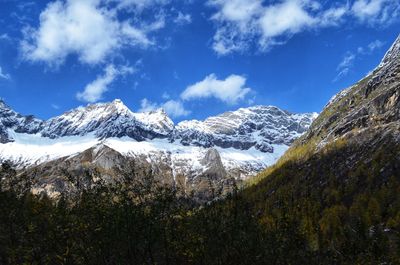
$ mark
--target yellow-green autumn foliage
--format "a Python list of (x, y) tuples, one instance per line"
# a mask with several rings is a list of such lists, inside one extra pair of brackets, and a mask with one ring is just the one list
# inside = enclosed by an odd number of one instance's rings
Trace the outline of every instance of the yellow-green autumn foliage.
[[(224, 199), (220, 199), (199, 207), (190, 197), (183, 198), (175, 195), (180, 191), (166, 188), (131, 189), (127, 186), (104, 187), (83, 193), (73, 204), (63, 199), (55, 203), (46, 198), (38, 198), (29, 194), (17, 195), (10, 191), (0, 191), (0, 264), (275, 264), (372, 264), (400, 264), (400, 195), (400, 148), (389, 141), (366, 154), (363, 147), (349, 145), (341, 140), (325, 147), (323, 151), (316, 153), (311, 145), (287, 155), (256, 184), (236, 192)], [(4, 166), (1, 175), (12, 175), (14, 171)], [(352, 164), (351, 156), (369, 157)]]

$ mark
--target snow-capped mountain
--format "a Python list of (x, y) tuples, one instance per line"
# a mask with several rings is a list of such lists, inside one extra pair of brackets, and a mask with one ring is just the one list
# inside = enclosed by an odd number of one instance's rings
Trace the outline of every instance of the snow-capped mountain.
[[(211, 177), (224, 184), (227, 178), (243, 179), (274, 163), (288, 148), (290, 144), (306, 130), (317, 115), (315, 113), (293, 114), (271, 106), (259, 106), (239, 109), (200, 121), (195, 120), (179, 122), (176, 126), (163, 110), (141, 113), (135, 113), (130, 110), (119, 99), (109, 103), (99, 103), (77, 108), (45, 121), (39, 120), (31, 116), (24, 116), (14, 111), (3, 102), (0, 106), (1, 143), (0, 148), (0, 159), (10, 161), (21, 170), (29, 170), (35, 168), (47, 176), (55, 174), (56, 182), (50, 185), (47, 181), (35, 187), (36, 191), (44, 191), (54, 194), (60, 182), (64, 182), (65, 178), (59, 179), (61, 173), (71, 169), (71, 163), (75, 163), (73, 168), (82, 168), (69, 174), (77, 174), (88, 166), (87, 154), (95, 152), (92, 158), (100, 153), (102, 164), (95, 159), (89, 163), (102, 167), (101, 171), (113, 169), (112, 175), (118, 174), (113, 170), (124, 166), (110, 157), (106, 158), (103, 154), (112, 154), (112, 157), (124, 157), (130, 161), (135, 161), (129, 170), (138, 171), (138, 163), (160, 178), (170, 176), (171, 182), (183, 182), (186, 191), (203, 184), (202, 176)], [(61, 165), (68, 167), (57, 171)], [(221, 175), (226, 176), (221, 181)], [(107, 151), (101, 152), (105, 147)], [(218, 159), (211, 161), (213, 157)]]
[[(0, 148), (2, 160), (8, 159), (24, 166), (35, 164), (80, 152), (96, 144), (103, 143), (114, 144), (116, 149), (127, 154), (160, 150), (158, 151), (185, 153), (189, 156), (198, 157), (193, 153), (205, 152), (207, 148), (216, 147), (222, 154), (231, 149), (230, 156), (235, 152), (243, 157), (249, 156), (248, 161), (261, 167), (271, 164), (286, 150), (288, 146), (308, 128), (317, 114), (313, 113), (299, 114), (292, 114), (272, 106), (258, 106), (240, 109), (209, 118), (203, 121), (192, 120), (180, 122), (175, 126), (173, 122), (162, 109), (143, 113), (134, 113), (118, 99), (108, 103), (89, 104), (85, 107), (79, 107), (46, 121), (42, 121), (31, 116), (24, 116), (14, 111), (3, 102), (0, 103), (0, 123), (2, 144)], [(233, 166), (235, 158), (232, 158), (229, 164)], [(22, 150), (35, 150), (27, 153)], [(129, 145), (131, 150), (124, 147)], [(124, 144), (115, 144), (119, 141)]]
[(206, 147), (218, 146), (224, 148), (233, 148), (243, 150), (247, 150), (253, 147), (261, 152), (274, 153), (273, 145), (285, 145), (289, 146), (293, 141), (306, 131), (317, 114), (293, 114), (282, 110), (273, 106), (256, 106), (248, 108), (242, 108), (238, 110), (224, 113), (220, 115), (208, 118), (204, 121), (199, 121), (195, 120), (182, 122), (177, 125), (174, 132), (175, 136), (182, 144), (189, 145), (194, 145)]
[(165, 137), (173, 130), (174, 126), (172, 120), (167, 116), (165, 112), (161, 110), (145, 113), (133, 113), (123, 104), (121, 100), (115, 100), (110, 103), (104, 103), (94, 104), (72, 110), (45, 122), (40, 135), (51, 138), (58, 138), (66, 136), (83, 136), (92, 133), (98, 138), (121, 137), (126, 136), (141, 142), (146, 139), (160, 138)]
[(9, 129), (17, 133), (22, 133), (33, 134), (39, 132), (42, 128), (43, 122), (37, 119), (32, 116), (24, 116), (14, 111), (2, 100), (0, 100), (0, 143), (4, 144), (5, 143), (13, 141), (12, 137), (9, 134)]
[(244, 108), (224, 113), (218, 116), (210, 117), (203, 121), (193, 120), (180, 122), (175, 126), (173, 122), (162, 109), (143, 113), (134, 113), (118, 99), (108, 103), (89, 104), (85, 107), (79, 107), (46, 121), (42, 121), (31, 116), (24, 116), (14, 111), (3, 102), (0, 103), (0, 118), (3, 143), (16, 141), (13, 137), (20, 139), (25, 137), (17, 134), (29, 134), (37, 138), (41, 137), (48, 142), (52, 139), (59, 139), (61, 143), (64, 137), (81, 136), (91, 136), (97, 139), (102, 140), (114, 137), (118, 138), (127, 137), (137, 142), (158, 139), (167, 139), (171, 143), (178, 143), (184, 146), (195, 146), (207, 148), (213, 147), (230, 148), (241, 150), (248, 150), (253, 147), (263, 153), (274, 153), (273, 145), (284, 145), (288, 146), (298, 137), (305, 132), (317, 115), (317, 113), (293, 114), (273, 106), (259, 106)]

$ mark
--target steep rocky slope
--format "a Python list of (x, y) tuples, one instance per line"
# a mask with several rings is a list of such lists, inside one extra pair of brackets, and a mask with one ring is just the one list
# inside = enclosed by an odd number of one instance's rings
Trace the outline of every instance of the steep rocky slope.
[(397, 134), (400, 116), (400, 36), (386, 54), (379, 66), (371, 73), (353, 86), (341, 92), (332, 99), (312, 125), (309, 131), (302, 139), (301, 143), (313, 141), (318, 143), (320, 147), (339, 138), (343, 137), (351, 141), (356, 141), (359, 135), (361, 137), (369, 132), (381, 132), (383, 136), (390, 133)]
[[(261, 179), (287, 164), (300, 163), (301, 167), (308, 168), (307, 160), (312, 159), (317, 162), (319, 157), (324, 157), (333, 152), (337, 154), (338, 150), (342, 150), (343, 159), (329, 161), (331, 169), (338, 178), (350, 178), (350, 173), (360, 167), (372, 166), (374, 158), (387, 156), (388, 162), (386, 166), (382, 164), (377, 177), (381, 177), (383, 182), (391, 176), (400, 176), (399, 163), (394, 163), (393, 159), (399, 161), (400, 157), (398, 151), (400, 144), (400, 35), (384, 57), (380, 65), (364, 78), (354, 85), (340, 92), (331, 99), (320, 114), (314, 121), (307, 132), (294, 142), (292, 146), (275, 165), (269, 168), (260, 175)], [(321, 178), (320, 183), (325, 182)], [(385, 154), (385, 147), (388, 152)]]

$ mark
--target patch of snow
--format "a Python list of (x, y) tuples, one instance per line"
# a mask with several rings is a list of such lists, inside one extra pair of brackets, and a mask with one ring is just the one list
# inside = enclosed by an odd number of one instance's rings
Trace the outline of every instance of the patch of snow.
[(86, 150), (99, 143), (99, 140), (97, 139), (91, 134), (84, 136), (76, 136), (64, 137), (56, 139), (51, 139), (42, 137), (38, 134), (26, 134), (16, 133), (10, 129), (8, 132), (12, 137), (16, 141), (4, 144), (0, 144), (0, 156), (2, 161), (8, 160), (20, 166), (25, 166), (35, 164), (39, 164), (43, 162), (50, 161), (59, 158), (72, 155)]
[[(0, 156), (3, 161), (7, 160), (11, 161), (21, 167), (38, 164), (59, 158), (72, 156), (90, 148), (103, 144), (117, 151), (126, 156), (144, 156), (149, 163), (153, 162), (163, 157), (170, 158), (172, 168), (174, 176), (179, 173), (182, 173), (183, 168), (187, 170), (202, 172), (206, 170), (205, 166), (201, 164), (201, 161), (207, 153), (208, 148), (193, 146), (184, 146), (177, 142), (170, 142), (166, 139), (156, 139), (144, 141), (136, 141), (128, 137), (116, 138), (111, 138), (101, 141), (92, 134), (84, 136), (70, 136), (53, 139), (42, 137), (38, 134), (26, 134), (16, 133), (11, 130), (9, 132), (15, 140), (15, 142), (0, 144)], [(276, 162), (279, 158), (289, 147), (285, 145), (273, 145), (274, 153), (265, 153), (258, 150), (253, 147), (248, 150), (241, 150), (233, 148), (228, 148), (214, 147), (220, 154), (223, 165), (227, 169), (244, 169), (248, 172), (254, 173)]]
[[(117, 151), (125, 155), (135, 156), (136, 155), (147, 155), (157, 153), (170, 153), (172, 161), (187, 161), (193, 169), (204, 170), (204, 166), (199, 163), (204, 156), (209, 148), (194, 146), (184, 146), (176, 142), (172, 143), (165, 139), (156, 139), (140, 142), (135, 141), (127, 137), (122, 138), (111, 138), (104, 141), (104, 144)], [(214, 147), (220, 154), (223, 165), (227, 170), (236, 168), (251, 167), (255, 171), (260, 170), (275, 163), (283, 154), (288, 148), (289, 146), (273, 144), (274, 152), (272, 153), (265, 153), (258, 150), (253, 147), (248, 150), (241, 150), (233, 148), (228, 148)]]
[(352, 87), (349, 87), (341, 91), (333, 96), (328, 102), (324, 108), (326, 108), (332, 104), (338, 101), (343, 98), (351, 91), (354, 86), (350, 86)]
[(388, 64), (395, 61), (395, 58), (398, 58), (400, 55), (400, 35), (399, 35), (388, 51), (386, 53), (378, 67), (381, 68), (385, 67)]

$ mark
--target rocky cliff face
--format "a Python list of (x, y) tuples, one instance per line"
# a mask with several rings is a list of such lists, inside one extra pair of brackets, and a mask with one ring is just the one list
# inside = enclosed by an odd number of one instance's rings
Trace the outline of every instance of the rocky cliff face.
[[(115, 184), (130, 185), (141, 183), (150, 179), (158, 185), (176, 186), (182, 195), (194, 195), (199, 202), (204, 202), (231, 192), (235, 185), (240, 185), (241, 181), (236, 174), (225, 169), (218, 151), (212, 148), (208, 150), (200, 161), (202, 168), (190, 168), (185, 160), (173, 161), (170, 156), (159, 156), (150, 160), (145, 155), (131, 156), (126, 156), (103, 144), (98, 145), (72, 156), (57, 159), (24, 169), (18, 170), (18, 185), (25, 190), (30, 189), (32, 193), (39, 195), (45, 194), (53, 198), (57, 198), (62, 195), (72, 198), (79, 195), (82, 191), (100, 187), (114, 186)], [(4, 186), (11, 186), (10, 180), (4, 179)]]
[(319, 147), (323, 147), (326, 144), (341, 138), (354, 142), (369, 135), (371, 137), (377, 133), (382, 137), (389, 134), (398, 135), (399, 130), (400, 110), (400, 36), (399, 36), (376, 69), (363, 79), (353, 86), (344, 90), (334, 97), (325, 108), (319, 117), (318, 117), (299, 143), (303, 143), (312, 140), (317, 142)]

